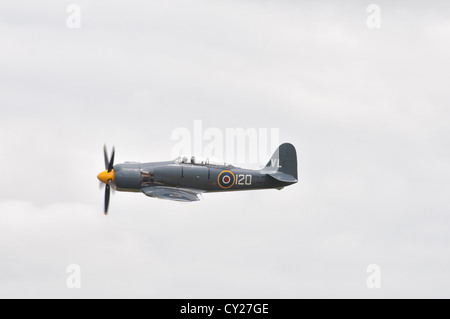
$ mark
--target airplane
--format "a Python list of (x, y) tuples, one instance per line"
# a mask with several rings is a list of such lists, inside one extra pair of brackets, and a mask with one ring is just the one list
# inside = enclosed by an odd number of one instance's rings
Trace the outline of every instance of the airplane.
[(127, 162), (114, 165), (115, 149), (113, 145), (111, 156), (108, 160), (108, 155), (106, 145), (104, 145), (104, 158), (105, 170), (96, 176), (105, 186), (104, 214), (107, 215), (111, 188), (118, 191), (141, 192), (150, 197), (175, 201), (186, 202), (199, 201), (198, 195), (203, 193), (245, 190), (270, 189), (281, 189), (297, 182), (297, 157), (295, 147), (289, 143), (283, 143), (275, 151), (265, 167), (259, 170), (239, 168), (225, 163), (216, 163), (206, 159), (199, 159), (194, 156), (190, 158), (183, 156), (171, 161), (142, 163), (134, 162)]

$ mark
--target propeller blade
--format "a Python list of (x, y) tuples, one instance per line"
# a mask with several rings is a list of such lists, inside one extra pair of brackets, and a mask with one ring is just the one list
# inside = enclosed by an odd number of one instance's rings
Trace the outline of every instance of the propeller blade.
[(105, 166), (105, 170), (108, 170), (109, 165), (108, 156), (106, 145), (105, 143), (104, 148), (104, 158)]
[(107, 170), (107, 173), (105, 172), (100, 173), (97, 177), (102, 182), (106, 185), (105, 188), (104, 214), (107, 215), (108, 213), (108, 209), (111, 190), (111, 188), (114, 194), (116, 186), (113, 181), (114, 177), (114, 173), (112, 173), (112, 178), (110, 179), (108, 178), (111, 174), (106, 174), (109, 173), (113, 170), (114, 162), (115, 151), (115, 147), (113, 145), (111, 157), (108, 161), (108, 154), (106, 145), (105, 143), (103, 150), (104, 156), (105, 170)]
[(109, 200), (110, 194), (110, 185), (108, 184), (106, 184), (105, 191), (105, 197), (104, 210), (104, 214), (107, 215), (108, 213)]
[(111, 188), (112, 195), (113, 194), (115, 194), (116, 189), (116, 185), (110, 180), (108, 181)]
[(113, 168), (114, 163), (115, 149), (113, 145), (112, 151), (111, 160), (110, 158), (109, 164), (107, 168), (108, 172), (110, 172)]

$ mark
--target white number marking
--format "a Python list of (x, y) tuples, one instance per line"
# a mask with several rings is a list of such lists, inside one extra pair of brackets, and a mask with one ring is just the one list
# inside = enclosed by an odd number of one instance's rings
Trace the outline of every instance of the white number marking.
[(238, 174), (237, 176), (238, 182), (237, 180), (237, 185), (247, 185), (247, 186), (251, 185), (252, 181), (252, 175), (248, 174)]

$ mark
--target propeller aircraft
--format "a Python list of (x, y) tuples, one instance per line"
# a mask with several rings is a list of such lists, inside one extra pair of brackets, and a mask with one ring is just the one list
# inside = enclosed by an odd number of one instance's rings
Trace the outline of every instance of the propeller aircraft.
[(213, 163), (207, 159), (201, 160), (195, 158), (181, 157), (171, 161), (142, 163), (128, 162), (114, 165), (115, 149), (113, 145), (111, 157), (108, 157), (106, 145), (104, 147), (104, 158), (105, 170), (96, 176), (105, 186), (104, 212), (107, 216), (111, 189), (119, 191), (141, 192), (150, 197), (185, 202), (199, 201), (198, 195), (203, 193), (245, 190), (268, 189), (281, 189), (297, 182), (297, 157), (295, 147), (289, 143), (284, 143), (279, 146), (270, 159), (265, 167), (259, 170), (245, 169), (222, 163), (221, 164)]

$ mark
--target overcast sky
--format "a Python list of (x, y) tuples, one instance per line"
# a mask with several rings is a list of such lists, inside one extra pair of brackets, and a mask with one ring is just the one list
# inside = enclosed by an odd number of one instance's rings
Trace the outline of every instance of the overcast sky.
[[(368, 1), (177, 1), (12, 1), (0, 3), (0, 297), (5, 298), (407, 298), (449, 298), (450, 271), (449, 164), (450, 154), (449, 109), (450, 3), (446, 1), (378, 1), (380, 26), (372, 28)], [(157, 161), (170, 159), (176, 141), (170, 139), (173, 131), (183, 126), (193, 133), (195, 120), (202, 121), (203, 129), (216, 128), (225, 133), (227, 128), (278, 128), (280, 142), (294, 143), (298, 155), (299, 183), (282, 190), (205, 194), (202, 201), (188, 204), (152, 199), (138, 193), (116, 192), (111, 199), (109, 216), (103, 216), (103, 196), (95, 176), (104, 169), (102, 146), (116, 147), (116, 163), (127, 161)], [(67, 266), (79, 265), (81, 288), (67, 287)], [(380, 268), (381, 288), (369, 288), (367, 266), (374, 264)], [(81, 11), (79, 28), (71, 28), (69, 5), (75, 3)]]

